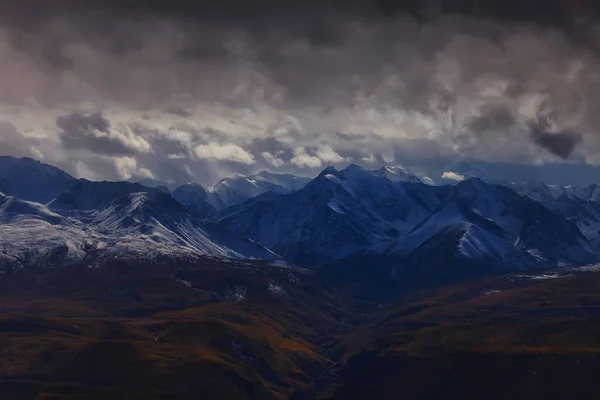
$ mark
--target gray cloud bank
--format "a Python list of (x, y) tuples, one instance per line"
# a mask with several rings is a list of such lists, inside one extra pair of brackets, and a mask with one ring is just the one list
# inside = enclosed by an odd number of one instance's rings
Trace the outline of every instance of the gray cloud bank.
[(0, 5), (0, 153), (31, 156), (57, 165), (78, 176), (96, 179), (128, 179), (152, 177), (163, 180), (213, 182), (221, 176), (266, 168), (284, 172), (311, 173), (328, 164), (360, 163), (370, 166), (386, 163), (437, 165), (442, 172), (463, 159), (518, 164), (573, 163), (600, 165), (600, 24), (586, 8), (548, 9), (536, 14), (526, 0), (509, 7), (503, 2), (488, 2), (488, 7), (463, 9), (449, 1), (395, 3), (391, 2), (312, 2), (282, 6), (274, 2), (140, 2), (133, 6), (93, 1), (82, 7), (80, 2), (60, 1), (26, 13), (28, 1)]

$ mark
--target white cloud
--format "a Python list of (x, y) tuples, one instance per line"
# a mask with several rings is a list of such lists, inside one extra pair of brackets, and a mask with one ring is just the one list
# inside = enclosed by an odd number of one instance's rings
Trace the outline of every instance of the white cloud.
[(275, 156), (270, 153), (270, 152), (265, 151), (261, 153), (262, 157), (271, 165), (276, 168), (280, 168), (285, 165), (285, 163), (282, 159)]
[(99, 178), (92, 168), (91, 170), (91, 168), (83, 161), (79, 160), (74, 163), (75, 171), (75, 175), (81, 178), (86, 179), (93, 181), (95, 180), (99, 180)]
[(139, 178), (154, 178), (153, 174), (149, 169), (145, 168), (137, 168), (137, 159), (130, 157), (122, 157), (113, 159), (114, 164), (117, 172), (122, 180), (128, 180), (134, 177)]
[(375, 163), (377, 160), (373, 154), (371, 152), (369, 155), (362, 158), (362, 161), (370, 163)]
[(42, 160), (44, 159), (44, 155), (37, 147), (33, 146), (31, 148), (31, 152), (35, 159)]
[[(254, 42), (254, 35), (238, 35), (238, 28), (208, 27), (150, 19), (126, 22), (132, 40), (149, 46), (127, 46), (116, 54), (86, 39), (95, 35), (77, 34), (81, 21), (61, 20), (61, 24), (45, 24), (29, 34), (32, 46), (14, 46), (10, 25), (0, 27), (0, 93), (0, 118), (12, 122), (20, 133), (7, 148), (7, 132), (0, 133), (0, 149), (7, 154), (34, 156), (59, 165), (77, 176), (117, 179), (112, 157), (137, 157), (137, 164), (151, 169), (160, 179), (193, 179), (207, 183), (232, 173), (249, 173), (260, 157), (275, 168), (318, 167), (326, 163), (339, 164), (348, 153), (375, 168), (382, 159), (388, 164), (398, 161), (433, 165), (431, 159), (476, 159), (488, 161), (541, 163), (562, 161), (533, 143), (525, 128), (538, 114), (554, 116), (555, 131), (582, 132), (585, 144), (576, 148), (573, 159), (600, 166), (600, 136), (593, 134), (600, 121), (600, 113), (594, 112), (600, 91), (597, 75), (600, 55), (585, 50), (586, 46), (575, 47), (554, 29), (505, 29), (495, 23), (465, 18), (442, 17), (421, 25), (409, 20), (346, 31), (346, 24), (331, 26), (332, 30), (343, 29), (344, 38), (326, 51), (294, 36), (280, 35)], [(81, 110), (101, 110), (100, 129), (88, 119), (57, 129), (57, 117)], [(70, 66), (62, 70), (42, 56), (56, 47), (64, 50)], [(227, 57), (182, 57), (187, 48), (226, 50)], [(121, 23), (107, 24), (104, 38), (121, 38)], [(208, 167), (197, 158), (235, 161), (235, 166), (213, 163)], [(282, 62), (259, 61), (272, 50), (280, 56)], [(77, 43), (60, 43), (60, 39), (78, 36)], [(444, 170), (427, 171), (436, 181)], [(127, 174), (127, 161), (121, 161), (121, 174)], [(285, 149), (285, 157), (274, 149)], [(390, 50), (372, 52), (375, 47)]]
[(395, 161), (395, 157), (393, 153), (391, 152), (387, 153), (382, 154), (382, 158), (383, 160), (386, 164), (390, 164), (394, 162)]
[(254, 164), (256, 162), (254, 156), (246, 151), (241, 147), (231, 143), (227, 143), (222, 145), (215, 142), (211, 142), (207, 144), (200, 145), (195, 148), (195, 154), (200, 159), (206, 159), (225, 160), (248, 165)]
[(447, 171), (443, 173), (441, 177), (444, 179), (456, 181), (462, 181), (466, 179), (467, 178), (463, 175), (462, 174), (450, 171)]
[(119, 124), (115, 125), (101, 112), (92, 113), (74, 112), (69, 114), (60, 116), (56, 119), (56, 124), (60, 131), (60, 141), (66, 148), (85, 149), (95, 153), (110, 155), (119, 155), (141, 153), (149, 153), (153, 150), (151, 145), (148, 140), (134, 132), (129, 124)]
[(140, 168), (138, 171), (137, 175), (141, 178), (155, 179), (153, 174), (149, 169), (145, 168)]
[(116, 140), (130, 150), (141, 153), (147, 153), (152, 151), (152, 145), (144, 138), (135, 134), (130, 127), (126, 126), (119, 129), (110, 128), (107, 132), (102, 132), (98, 130), (94, 130), (93, 133), (96, 138), (107, 138), (111, 140)]
[(428, 176), (424, 175), (423, 176), (419, 176), (419, 179), (424, 183), (431, 186), (435, 185), (435, 181)]
[(316, 151), (316, 155), (325, 163), (340, 163), (346, 161), (345, 159), (332, 149), (332, 147), (328, 145), (323, 145), (318, 147)]
[(294, 156), (291, 160), (292, 164), (293, 164), (299, 167), (317, 168), (322, 165), (321, 158), (308, 154), (306, 148), (302, 146), (295, 148), (293, 152)]

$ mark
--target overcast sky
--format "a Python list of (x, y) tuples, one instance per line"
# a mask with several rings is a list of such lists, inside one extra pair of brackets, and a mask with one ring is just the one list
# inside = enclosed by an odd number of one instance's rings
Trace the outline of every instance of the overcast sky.
[(265, 0), (74, 1), (0, 0), (0, 154), (32, 157), (57, 166), (78, 177), (113, 180), (148, 178), (212, 184), (222, 176), (265, 170), (313, 175), (328, 165), (342, 167), (351, 162), (374, 168), (386, 164), (406, 164), (438, 181), (444, 172), (485, 174), (513, 179), (540, 177), (553, 183), (578, 183), (598, 181), (600, 160), (600, 31), (598, 7), (593, 1), (475, 0), (392, 1), (342, 0), (289, 2)]

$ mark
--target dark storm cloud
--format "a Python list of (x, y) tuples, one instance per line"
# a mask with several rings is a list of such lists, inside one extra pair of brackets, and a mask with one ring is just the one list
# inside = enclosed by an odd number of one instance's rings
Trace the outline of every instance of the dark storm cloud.
[(568, 1), (554, 0), (544, 1), (542, 7), (539, 1), (531, 0), (352, 0), (311, 0), (282, 2), (274, 0), (222, 0), (218, 1), (206, 0), (141, 0), (133, 1), (111, 0), (89, 0), (85, 2), (74, 0), (55, 0), (51, 2), (39, 2), (35, 0), (22, 0), (18, 2), (6, 2), (4, 9), (13, 17), (28, 10), (34, 16), (41, 14), (88, 11), (97, 12), (108, 11), (122, 15), (142, 15), (146, 14), (178, 17), (214, 19), (218, 17), (234, 19), (265, 18), (287, 15), (294, 16), (318, 12), (355, 13), (393, 17), (403, 13), (409, 13), (424, 19), (434, 18), (444, 13), (457, 13), (482, 18), (494, 18), (506, 21), (533, 21), (549, 23), (561, 23), (585, 12), (591, 13), (598, 12), (600, 8), (596, 2), (591, 0)]
[[(169, 1), (0, 1), (0, 118), (10, 120), (22, 131), (23, 126), (48, 139), (41, 151), (60, 160), (75, 158), (72, 169), (100, 177), (113, 166), (111, 178), (143, 175), (165, 180), (193, 178), (204, 183), (220, 175), (269, 168), (285, 172), (315, 170), (331, 162), (403, 163), (447, 163), (449, 159), (470, 157), (494, 161), (548, 162), (569, 156), (600, 164), (600, 138), (592, 133), (600, 123), (600, 81), (595, 77), (600, 67), (600, 31), (594, 19), (600, 5), (590, 1), (571, 2), (526, 0), (433, 0), (429, 1), (347, 0), (284, 2), (271, 0)], [(13, 135), (7, 151), (21, 154), (33, 149), (28, 137)], [(552, 114), (553, 129), (531, 130), (527, 122)], [(539, 152), (539, 145), (551, 152)]]
[(149, 145), (147, 141), (136, 136), (130, 129), (120, 130), (111, 126), (111, 124), (100, 112), (87, 114), (79, 112), (68, 114), (57, 118), (56, 123), (57, 127), (61, 129), (60, 139), (62, 143), (66, 148), (79, 149), (84, 149), (98, 154), (120, 156), (132, 155), (149, 151)]
[(506, 130), (511, 128), (517, 122), (511, 111), (503, 107), (493, 107), (488, 109), (484, 109), (480, 115), (470, 118), (465, 125), (468, 130), (475, 134), (479, 132), (486, 132), (492, 130)]
[(532, 140), (540, 146), (562, 158), (567, 158), (573, 152), (577, 145), (582, 142), (582, 138), (581, 134), (573, 132), (548, 132), (548, 123), (544, 122), (537, 122), (530, 125)]

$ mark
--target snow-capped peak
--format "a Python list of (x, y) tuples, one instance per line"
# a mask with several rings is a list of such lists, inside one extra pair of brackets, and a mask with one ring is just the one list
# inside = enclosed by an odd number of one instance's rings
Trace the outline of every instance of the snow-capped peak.
[(291, 174), (284, 174), (274, 173), (264, 170), (262, 170), (257, 173), (249, 177), (249, 179), (260, 181), (269, 182), (287, 189), (290, 191), (296, 191), (302, 189), (312, 178), (303, 177)]
[(399, 165), (394, 165), (392, 166), (385, 166), (375, 172), (375, 174), (379, 175), (393, 182), (423, 183), (423, 181), (414, 173), (407, 168)]
[(298, 190), (304, 187), (311, 179), (288, 174), (278, 174), (265, 171), (261, 171), (253, 175), (248, 176), (240, 175), (222, 179), (212, 188), (208, 192), (208, 196), (207, 201), (215, 208), (219, 210), (238, 204), (267, 192), (273, 192), (281, 194), (287, 194)]

